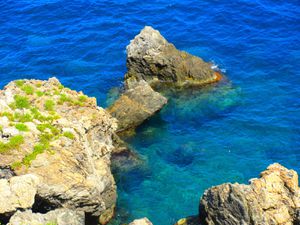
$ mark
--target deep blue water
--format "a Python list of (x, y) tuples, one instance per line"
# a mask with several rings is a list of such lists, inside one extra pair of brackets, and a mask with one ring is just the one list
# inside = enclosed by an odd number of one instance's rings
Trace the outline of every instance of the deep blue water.
[(223, 0), (151, 1), (145, 0), (111, 1), (45, 0), (41, 1), (23, 0), (1, 0), (0, 5), (0, 87), (13, 79), (26, 78), (38, 78), (43, 79), (53, 76), (58, 77), (64, 85), (77, 90), (83, 90), (86, 94), (97, 97), (99, 105), (106, 106), (108, 92), (112, 87), (121, 86), (126, 68), (126, 45), (146, 24), (160, 30), (165, 37), (179, 48), (213, 62), (226, 72), (229, 83), (172, 97), (168, 105), (161, 112), (138, 129), (136, 136), (127, 140), (146, 162), (144, 166), (131, 171), (118, 178), (119, 197), (118, 204), (119, 219), (114, 223), (126, 222), (134, 218), (148, 216), (155, 225), (170, 225), (180, 218), (197, 213), (199, 199), (205, 188), (225, 182), (246, 182), (250, 177), (255, 177), (270, 163), (279, 162), (288, 167), (300, 172), (300, 71), (300, 2), (296, 0), (241, 0), (233, 1)]

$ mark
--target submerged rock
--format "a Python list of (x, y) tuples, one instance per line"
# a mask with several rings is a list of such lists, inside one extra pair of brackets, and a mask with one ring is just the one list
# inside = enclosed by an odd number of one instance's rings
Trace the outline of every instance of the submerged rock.
[(113, 105), (108, 108), (108, 112), (114, 117), (118, 120), (118, 127), (117, 132), (120, 133), (133, 130), (144, 121), (150, 117), (156, 112), (160, 110), (167, 102), (166, 98), (157, 92), (155, 92), (145, 81), (141, 81), (135, 84), (135, 86), (125, 91), (120, 97)]
[(174, 45), (170, 43), (156, 30), (149, 26), (146, 26), (130, 43), (127, 47), (127, 67), (128, 71), (125, 76), (125, 80), (127, 87), (131, 88), (137, 81), (144, 80), (148, 82), (149, 84), (154, 85), (158, 83), (168, 83), (175, 84), (179, 86), (192, 84), (193, 85), (200, 85), (219, 81), (222, 77), (220, 73), (213, 70), (212, 68), (212, 64), (205, 62), (200, 58), (192, 55), (186, 52), (177, 50)]
[(141, 219), (137, 219), (130, 223), (129, 225), (152, 225), (152, 224), (147, 218), (143, 218)]
[(0, 152), (1, 156), (0, 163), (1, 168), (8, 167), (13, 168), (16, 175), (33, 174), (39, 178), (40, 182), (37, 188), (37, 198), (41, 201), (45, 202), (52, 208), (67, 208), (82, 211), (92, 216), (100, 216), (105, 213), (105, 218), (109, 219), (108, 212), (112, 217), (116, 199), (116, 189), (115, 182), (110, 169), (110, 157), (114, 148), (112, 138), (117, 126), (116, 120), (103, 109), (97, 106), (95, 98), (89, 98), (81, 92), (76, 92), (64, 87), (57, 79), (52, 78), (47, 81), (33, 80), (21, 80), (9, 83), (0, 93)]
[(40, 183), (39, 179), (36, 175), (30, 174), (26, 174), (28, 175), (15, 176), (9, 179), (0, 179), (0, 216), (10, 215), (19, 209), (26, 209), (31, 208), (34, 203), (35, 197), (37, 193), (37, 187)]
[(25, 211), (23, 212), (19, 211), (12, 216), (8, 224), (9, 225), (84, 225), (85, 223), (85, 216), (83, 212), (81, 212), (73, 211), (69, 209), (57, 209), (44, 214), (38, 213), (34, 213), (30, 210)]
[(272, 164), (267, 169), (267, 170), (261, 173), (260, 178), (250, 180), (250, 185), (236, 184), (232, 184), (228, 183), (213, 187), (205, 191), (200, 203), (200, 217), (202, 224), (213, 225), (222, 225), (226, 224), (231, 225), (239, 224), (256, 225), (260, 224), (261, 225), (288, 225), (299, 224), (300, 192), (297, 173), (293, 170), (289, 170), (278, 164)]

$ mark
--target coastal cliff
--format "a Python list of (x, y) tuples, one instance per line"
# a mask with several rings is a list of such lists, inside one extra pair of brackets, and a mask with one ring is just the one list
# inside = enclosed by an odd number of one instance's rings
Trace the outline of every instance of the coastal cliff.
[(199, 212), (199, 216), (191, 217), (179, 220), (175, 225), (237, 225), (241, 224), (254, 225), (296, 225), (300, 224), (300, 192), (298, 175), (294, 170), (290, 170), (276, 163), (269, 166), (266, 170), (261, 173), (259, 178), (252, 178), (249, 185), (234, 183), (236, 184), (227, 183), (212, 187), (205, 191), (200, 201)]
[[(116, 200), (116, 185), (110, 169), (110, 159), (113, 148), (112, 136), (117, 127), (116, 121), (103, 109), (97, 106), (95, 98), (89, 98), (81, 92), (77, 92), (64, 87), (57, 79), (52, 78), (47, 81), (33, 80), (19, 80), (9, 83), (0, 93), (0, 151), (1, 155), (0, 170), (9, 171), (16, 176), (7, 181), (4, 176), (1, 180), (0, 203), (0, 216), (5, 217), (13, 214), (17, 210), (34, 208), (42, 211), (51, 209), (62, 208), (79, 211), (91, 216), (96, 216), (100, 218), (100, 223), (105, 224), (112, 217)], [(27, 187), (32, 187), (31, 195), (26, 198), (27, 203), (21, 204), (18, 199), (10, 204), (7, 204), (11, 197), (21, 195), (25, 191), (20, 192), (18, 187)], [(33, 185), (29, 184), (30, 179), (23, 177), (21, 184), (13, 185), (17, 179), (30, 174)], [(7, 193), (5, 186), (11, 184), (11, 194)]]

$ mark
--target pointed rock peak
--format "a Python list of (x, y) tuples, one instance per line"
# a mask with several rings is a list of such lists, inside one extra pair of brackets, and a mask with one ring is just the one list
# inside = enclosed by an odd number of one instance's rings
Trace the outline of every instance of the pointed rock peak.
[(159, 31), (154, 29), (150, 26), (145, 26), (138, 35), (136, 35), (134, 39), (130, 41), (130, 43), (127, 47), (127, 52), (128, 56), (134, 56), (146, 54), (149, 50), (154, 51), (158, 51), (164, 46), (168, 44), (169, 44), (165, 38), (161, 35)]

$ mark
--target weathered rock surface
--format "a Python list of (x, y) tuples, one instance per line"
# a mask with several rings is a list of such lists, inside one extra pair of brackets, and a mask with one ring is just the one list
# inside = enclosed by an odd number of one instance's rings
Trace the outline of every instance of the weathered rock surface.
[(110, 159), (113, 149), (112, 136), (117, 127), (116, 120), (103, 109), (97, 106), (95, 98), (89, 98), (81, 92), (76, 92), (62, 86), (57, 79), (52, 78), (47, 81), (33, 80), (22, 80), (9, 83), (0, 93), (0, 168), (10, 166), (17, 175), (32, 174), (36, 175), (40, 181), (37, 192), (37, 198), (56, 208), (67, 208), (86, 212), (94, 216), (107, 215), (108, 211), (112, 215), (116, 199), (116, 186), (110, 170)]
[(147, 218), (143, 218), (141, 219), (137, 219), (130, 223), (129, 225), (152, 225), (152, 224)]
[(127, 67), (128, 71), (125, 77), (125, 82), (130, 89), (134, 85), (136, 81), (145, 80), (150, 84), (163, 83), (170, 83), (178, 85), (194, 84), (198, 85), (210, 83), (218, 81), (221, 79), (221, 74), (213, 70), (211, 64), (205, 62), (200, 58), (192, 55), (186, 52), (177, 50), (174, 45), (168, 42), (158, 31), (153, 29), (152, 27), (146, 26), (130, 43), (127, 47)]
[(157, 92), (155, 92), (145, 81), (141, 81), (137, 83), (136, 82), (135, 86), (125, 91), (120, 97), (113, 105), (108, 108), (108, 112), (114, 117), (118, 120), (118, 127), (117, 132), (120, 133), (125, 131), (132, 130), (139, 125), (148, 118), (152, 116), (155, 112), (159, 111), (167, 102), (166, 98)]
[(19, 211), (12, 216), (8, 224), (9, 225), (84, 225), (85, 223), (85, 216), (83, 212), (81, 212), (73, 211), (69, 209), (57, 209), (44, 214), (38, 213), (34, 213), (30, 210), (25, 211), (23, 212)]
[(40, 183), (39, 179), (36, 175), (30, 174), (26, 174), (28, 175), (16, 176), (9, 179), (0, 179), (0, 215), (7, 215), (11, 214), (19, 209), (26, 209), (31, 208), (34, 203), (36, 192), (37, 194), (37, 187)]
[(272, 164), (267, 169), (267, 170), (261, 173), (260, 178), (250, 180), (250, 185), (236, 184), (232, 184), (228, 183), (213, 187), (207, 190), (202, 197), (200, 204), (200, 217), (202, 224), (213, 225), (288, 225), (299, 224), (300, 192), (297, 173), (293, 170), (289, 170), (278, 164)]

